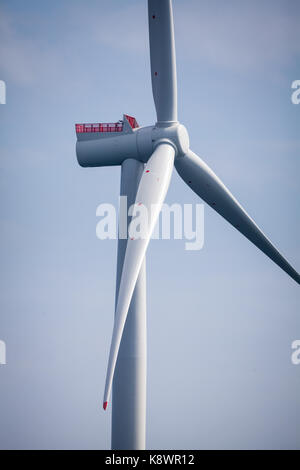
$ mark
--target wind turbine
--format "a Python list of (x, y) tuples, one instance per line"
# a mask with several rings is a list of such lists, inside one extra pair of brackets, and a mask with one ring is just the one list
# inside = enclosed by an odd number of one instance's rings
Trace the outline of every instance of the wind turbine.
[(172, 0), (148, 0), (148, 11), (152, 89), (157, 117), (156, 124), (145, 127), (139, 127), (135, 119), (125, 114), (121, 122), (110, 124), (76, 124), (77, 140), (76, 151), (79, 164), (84, 167), (93, 166), (121, 165), (121, 195), (127, 195), (129, 204), (144, 205), (149, 211), (155, 206), (151, 213), (147, 234), (142, 238), (118, 239), (118, 252), (115, 316), (108, 364), (103, 403), (106, 410), (113, 384), (112, 449), (145, 449), (146, 379), (146, 315), (145, 256), (148, 244), (169, 186), (174, 166), (181, 177), (191, 189), (271, 259), (299, 284), (300, 276), (263, 233), (223, 183), (200, 157), (189, 148), (189, 139), (187, 130), (177, 119), (177, 90), (175, 49), (172, 4)]

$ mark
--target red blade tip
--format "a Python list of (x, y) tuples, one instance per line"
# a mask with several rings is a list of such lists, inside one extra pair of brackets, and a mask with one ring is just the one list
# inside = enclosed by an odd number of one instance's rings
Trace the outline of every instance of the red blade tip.
[(108, 402), (107, 401), (103, 403), (103, 409), (106, 410)]

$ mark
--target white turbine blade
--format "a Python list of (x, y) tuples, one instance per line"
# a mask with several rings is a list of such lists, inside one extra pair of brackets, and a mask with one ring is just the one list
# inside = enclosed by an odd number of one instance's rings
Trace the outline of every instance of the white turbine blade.
[(142, 204), (147, 210), (150, 219), (147, 232), (143, 238), (128, 238), (122, 273), (119, 290), (115, 316), (115, 320), (109, 357), (103, 404), (103, 408), (106, 409), (111, 389), (114, 372), (123, 331), (128, 311), (133, 293), (138, 276), (146, 251), (152, 233), (167, 192), (169, 186), (174, 163), (175, 150), (171, 145), (162, 143), (157, 147), (148, 161), (140, 181), (137, 193), (136, 200), (137, 207)]
[(176, 66), (174, 31), (172, 7), (172, 0), (148, 0), (149, 35), (150, 49), (151, 75), (153, 95), (155, 104), (158, 122), (167, 121), (177, 121), (177, 89)]
[(203, 160), (190, 150), (185, 156), (175, 161), (175, 166), (179, 174), (183, 179), (195, 192), (198, 195), (231, 224), (271, 259), (299, 284), (300, 282), (300, 277), (297, 272), (279, 252), (259, 228), (225, 186)]

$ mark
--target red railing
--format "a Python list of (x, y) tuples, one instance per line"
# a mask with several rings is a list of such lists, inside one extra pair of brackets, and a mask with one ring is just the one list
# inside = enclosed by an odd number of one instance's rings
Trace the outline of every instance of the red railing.
[(98, 132), (122, 132), (123, 130), (123, 123), (95, 123), (91, 124), (75, 124), (76, 132), (77, 133)]
[[(76, 133), (80, 133), (103, 132), (122, 132), (123, 130), (123, 121), (115, 123), (97, 123), (79, 124), (75, 124), (76, 132)], [(135, 118), (131, 116), (127, 115), (123, 115), (128, 122), (132, 129), (138, 128), (139, 126)]]

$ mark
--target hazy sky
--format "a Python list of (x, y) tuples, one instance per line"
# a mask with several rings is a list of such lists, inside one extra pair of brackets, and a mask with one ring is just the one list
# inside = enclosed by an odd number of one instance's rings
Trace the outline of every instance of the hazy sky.
[[(146, 1), (59, 0), (48, 2), (33, 0), (0, 0), (0, 79), (7, 83), (7, 104), (0, 106), (0, 169), (1, 297), (0, 338), (7, 346), (7, 365), (0, 365), (0, 448), (109, 448), (111, 409), (103, 413), (102, 398), (113, 320), (117, 241), (101, 241), (96, 238), (96, 207), (102, 202), (118, 204), (120, 172), (118, 168), (81, 169), (76, 162), (74, 122), (116, 122), (125, 112), (136, 117), (141, 126), (155, 123), (150, 77)], [(184, 251), (184, 241), (152, 240), (147, 257), (148, 358), (147, 447), (173, 449), (256, 448), (300, 448), (300, 367), (291, 363), (291, 342), (300, 338), (299, 286), (209, 207), (205, 205), (205, 243), (202, 251)], [(299, 271), (299, 205), (300, 105), (291, 104), (291, 83), (300, 77), (300, 2), (296, 0), (223, 1), (174, 0), (180, 121), (189, 129), (191, 148), (212, 167), (272, 241)], [(166, 200), (170, 203), (196, 203), (200, 201), (175, 173)]]

